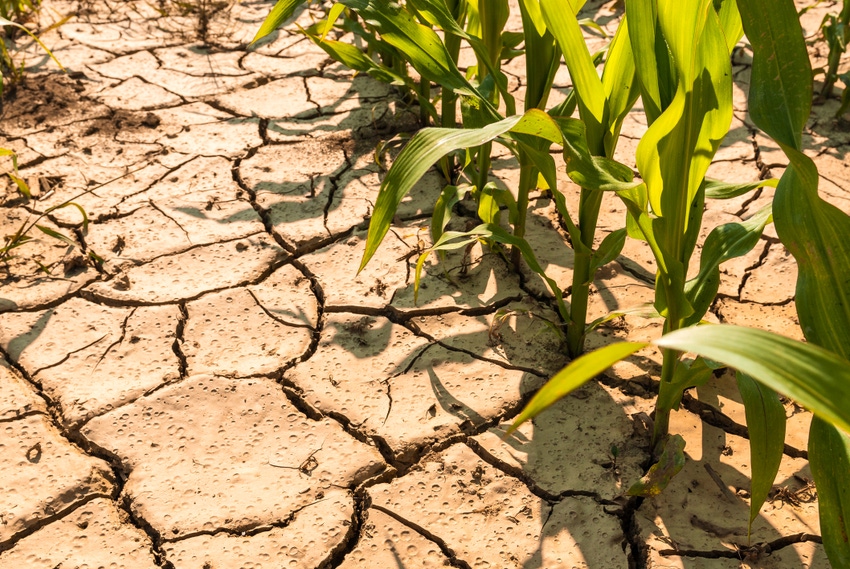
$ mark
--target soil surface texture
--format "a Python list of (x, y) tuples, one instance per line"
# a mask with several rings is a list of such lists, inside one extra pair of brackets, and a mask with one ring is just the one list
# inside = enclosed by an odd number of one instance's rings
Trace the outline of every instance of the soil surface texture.
[[(544, 282), (531, 271), (515, 272), (502, 255), (479, 246), (428, 259), (417, 301), (412, 280), (418, 253), (430, 245), (428, 226), (442, 179), (432, 170), (404, 200), (377, 257), (357, 273), (377, 192), (398, 147), (375, 153), (382, 142), (417, 130), (419, 111), (384, 84), (346, 70), (296, 30), (322, 16), (304, 8), (287, 27), (249, 49), (248, 44), (274, 3), (268, 1), (216, 2), (45, 0), (41, 18), (74, 16), (41, 37), (68, 70), (64, 74), (36, 47), (26, 48), (26, 78), (2, 104), (0, 147), (13, 149), (34, 196), (25, 200), (8, 180), (0, 184), (0, 224), (7, 235), (38, 212), (71, 199), (89, 215), (83, 230), (77, 208), (56, 209), (39, 224), (68, 235), (75, 246), (44, 236), (23, 246), (0, 274), (0, 569), (98, 567), (138, 569), (335, 568), (616, 569), (827, 568), (805, 448), (810, 415), (789, 401), (787, 447), (774, 490), (748, 536), (750, 453), (743, 408), (730, 372), (688, 392), (670, 427), (687, 441), (688, 464), (659, 497), (639, 500), (624, 494), (649, 466), (649, 432), (661, 356), (649, 348), (614, 367), (505, 439), (504, 432), (537, 387), (567, 363), (551, 323), (559, 320)], [(796, 266), (770, 226), (752, 253), (723, 265), (720, 293), (708, 319), (763, 328), (802, 340), (794, 306)], [(752, 52), (744, 41), (734, 52), (735, 118), (708, 176), (742, 183), (781, 175), (787, 163), (780, 149), (753, 125), (746, 111)], [(843, 210), (850, 211), (849, 122), (834, 119), (838, 98), (817, 102), (803, 139), (821, 171), (821, 195)], [(619, 258), (602, 268), (593, 284), (589, 319), (652, 301), (655, 266), (647, 247), (631, 240)], [(567, 289), (573, 258), (551, 200), (541, 193), (532, 199), (528, 235), (549, 275)], [(661, 321), (632, 315), (603, 324), (588, 338), (589, 349), (620, 340), (658, 338)], [(705, 227), (748, 218), (772, 199), (771, 187), (740, 198), (708, 203)], [(626, 119), (617, 158), (633, 167), (635, 147), (646, 126), (640, 107)], [(584, 12), (612, 32), (623, 13), (618, 3), (589, 2)], [(509, 153), (494, 156), (493, 181), (514, 189), (519, 171)], [(604, 202), (599, 239), (623, 224), (625, 208), (612, 197)], [(808, 11), (801, 20), (813, 41), (829, 3)], [(524, 62), (521, 57), (505, 65), (513, 90), (522, 93)], [(571, 83), (565, 68), (557, 76), (552, 101), (560, 100)], [(560, 169), (562, 188), (574, 210), (579, 193)], [(812, 41), (814, 66), (825, 64), (826, 45)], [(475, 223), (461, 207), (452, 228)], [(521, 29), (518, 9), (507, 27)], [(587, 31), (593, 46), (607, 41)]]

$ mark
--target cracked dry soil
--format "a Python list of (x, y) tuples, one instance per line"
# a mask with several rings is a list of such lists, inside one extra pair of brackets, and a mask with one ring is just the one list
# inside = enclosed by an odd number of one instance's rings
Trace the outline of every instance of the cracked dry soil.
[[(272, 5), (264, 1), (218, 4), (211, 14), (159, 12), (148, 2), (45, 0), (47, 8), (76, 17), (43, 37), (70, 72), (56, 73), (36, 50), (27, 57), (36, 66), (2, 110), (0, 146), (15, 150), (35, 198), (23, 202), (7, 184), (2, 197), (2, 229), (10, 234), (28, 215), (74, 197), (92, 219), (84, 233), (73, 210), (58, 210), (44, 223), (72, 234), (77, 250), (49, 240), (34, 241), (4, 269), (0, 301), (0, 567), (252, 568), (658, 568), (705, 569), (740, 567), (823, 569), (829, 565), (819, 541), (817, 505), (806, 460), (807, 415), (788, 401), (788, 441), (776, 489), (747, 539), (749, 452), (743, 409), (729, 373), (687, 395), (670, 428), (686, 437), (689, 463), (660, 497), (628, 500), (623, 492), (648, 466), (647, 416), (652, 409), (660, 356), (647, 349), (576, 392), (504, 442), (500, 435), (534, 390), (565, 363), (546, 321), (557, 319), (543, 283), (531, 273), (515, 274), (501, 257), (478, 247), (449, 256), (443, 268), (428, 263), (418, 305), (414, 303), (411, 267), (427, 239), (427, 224), (441, 181), (432, 171), (402, 203), (391, 232), (373, 262), (357, 276), (367, 224), (383, 171), (372, 158), (375, 146), (395, 133), (415, 130), (417, 115), (386, 86), (344, 70), (303, 37), (283, 30), (251, 52), (245, 47)], [(758, 326), (800, 339), (793, 303), (795, 266), (770, 227), (753, 253), (724, 265), (720, 294), (710, 313), (718, 321)], [(736, 51), (735, 120), (710, 176), (748, 182), (782, 173), (785, 158), (746, 116), (749, 50)], [(589, 318), (651, 300), (654, 264), (640, 244), (631, 242), (595, 281)], [(805, 138), (823, 176), (822, 193), (847, 212), (847, 125), (829, 119), (838, 102), (817, 105)], [(551, 277), (568, 283), (573, 259), (548, 198), (533, 200), (528, 233)], [(615, 321), (589, 338), (591, 348), (619, 339), (641, 340), (659, 335), (659, 323), (635, 316)], [(767, 187), (752, 196), (709, 204), (706, 226), (748, 217), (772, 197)], [(618, 158), (629, 164), (645, 125), (637, 111), (626, 120)], [(508, 155), (494, 157), (494, 180), (511, 188), (518, 174)], [(624, 208), (612, 199), (604, 210), (601, 237), (621, 223)], [(803, 17), (812, 36), (827, 7), (817, 7)], [(522, 61), (505, 66), (520, 94)], [(563, 70), (552, 98), (561, 97), (570, 80)], [(107, 261), (87, 264), (79, 252), (94, 251)], [(621, 14), (601, 11), (612, 30)], [(813, 45), (812, 58), (825, 58), (824, 46)], [(307, 25), (316, 14), (304, 10), (298, 20)]]

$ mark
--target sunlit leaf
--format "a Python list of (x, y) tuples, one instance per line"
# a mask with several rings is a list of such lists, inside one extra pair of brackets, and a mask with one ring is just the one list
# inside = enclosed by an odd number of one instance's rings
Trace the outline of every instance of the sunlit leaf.
[(800, 342), (766, 331), (729, 325), (704, 325), (679, 330), (666, 335), (655, 342), (659, 347), (694, 353), (738, 370), (802, 405), (817, 415), (850, 433), (850, 362), (829, 351), (814, 345)]
[(506, 437), (516, 430), (523, 422), (533, 418), (580, 386), (598, 375), (617, 362), (647, 346), (647, 343), (637, 342), (618, 342), (601, 348), (577, 358), (566, 367), (553, 376), (537, 393), (514, 421), (506, 433)]
[(278, 0), (270, 13), (266, 18), (252, 40), (252, 44), (272, 33), (294, 14), (295, 10), (301, 5), (306, 3), (306, 0)]
[(363, 269), (374, 254), (389, 229), (399, 204), (404, 197), (435, 162), (444, 156), (459, 149), (477, 147), (515, 129), (521, 133), (542, 136), (561, 136), (557, 126), (547, 114), (535, 108), (522, 115), (516, 115), (478, 129), (459, 129), (427, 128), (418, 132), (399, 155), (381, 185), (369, 227), (365, 252), (359, 270)]

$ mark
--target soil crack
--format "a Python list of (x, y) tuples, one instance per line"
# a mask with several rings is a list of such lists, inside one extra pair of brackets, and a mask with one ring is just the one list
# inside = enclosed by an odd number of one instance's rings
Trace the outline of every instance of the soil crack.
[(451, 566), (461, 569), (472, 569), (471, 565), (465, 561), (458, 558), (456, 553), (448, 545), (445, 541), (422, 526), (409, 520), (389, 509), (379, 505), (374, 504), (370, 504), (370, 508), (383, 513), (391, 517), (402, 524), (411, 529), (438, 546), (445, 557), (447, 557)]

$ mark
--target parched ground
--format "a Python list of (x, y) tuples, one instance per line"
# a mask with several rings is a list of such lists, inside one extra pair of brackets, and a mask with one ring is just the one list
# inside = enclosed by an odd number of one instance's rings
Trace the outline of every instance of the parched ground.
[[(505, 441), (501, 437), (532, 391), (565, 363), (549, 322), (557, 320), (543, 283), (531, 273), (515, 274), (501, 255), (476, 247), (428, 264), (417, 304), (411, 279), (418, 252), (429, 244), (427, 226), (441, 183), (431, 172), (404, 201), (377, 257), (358, 275), (367, 224), (383, 174), (374, 150), (383, 141), (415, 129), (418, 114), (384, 85), (346, 71), (298, 33), (281, 31), (252, 51), (245, 48), (272, 5), (268, 2), (46, 2), (42, 18), (77, 15), (43, 37), (69, 71), (63, 75), (35, 48), (27, 53), (31, 70), (1, 111), (0, 146), (13, 149), (35, 196), (26, 201), (5, 181), (0, 222), (6, 235), (39, 212), (73, 198), (90, 216), (86, 231), (75, 208), (58, 209), (38, 223), (70, 235), (77, 248), (45, 237), (26, 245), (0, 273), (0, 569), (98, 567), (201, 569), (248, 568), (683, 568), (829, 568), (823, 549), (805, 448), (810, 416), (789, 401), (787, 447), (775, 489), (747, 539), (749, 452), (743, 409), (730, 373), (688, 393), (670, 425), (687, 440), (688, 464), (661, 496), (628, 500), (623, 493), (648, 465), (648, 430), (660, 357), (648, 349), (579, 390)], [(751, 254), (724, 265), (720, 294), (708, 317), (801, 338), (793, 302), (796, 268), (770, 227)], [(781, 174), (786, 163), (781, 151), (752, 125), (745, 110), (751, 55), (743, 44), (735, 56), (735, 119), (709, 175), (729, 181), (752, 181)], [(642, 244), (630, 242), (617, 260), (601, 270), (593, 288), (591, 319), (652, 300), (653, 261)], [(839, 101), (818, 102), (804, 138), (821, 171), (821, 195), (850, 212), (845, 155), (850, 139), (847, 121), (832, 119)], [(533, 200), (529, 236), (550, 275), (566, 288), (573, 262), (549, 199)], [(589, 345), (659, 336), (660, 322), (629, 315), (597, 329)], [(705, 227), (747, 218), (771, 200), (770, 188), (742, 198), (708, 204)], [(627, 119), (617, 157), (633, 166), (636, 143), (646, 127), (638, 110)], [(613, 200), (604, 203), (600, 238), (623, 223), (623, 207)], [(494, 180), (511, 188), (519, 173), (509, 155), (494, 160)], [(622, 12), (596, 2), (587, 13), (612, 31)], [(825, 13), (838, 8), (826, 2), (802, 17), (812, 40)], [(513, 90), (521, 93), (523, 61), (507, 64)], [(824, 65), (825, 46), (812, 43), (814, 65)], [(554, 100), (570, 85), (565, 69), (558, 77)], [(576, 188), (562, 175), (562, 188), (576, 207)], [(308, 25), (317, 14), (304, 10), (297, 21)], [(393, 147), (380, 156), (385, 167), (397, 153)]]

